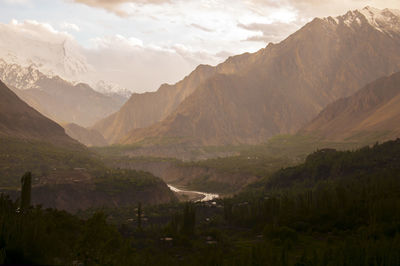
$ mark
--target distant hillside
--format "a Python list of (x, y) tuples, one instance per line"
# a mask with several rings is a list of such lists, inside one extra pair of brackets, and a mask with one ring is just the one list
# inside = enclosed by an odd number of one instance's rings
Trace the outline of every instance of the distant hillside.
[(67, 135), (85, 145), (89, 147), (94, 146), (106, 146), (107, 142), (101, 134), (97, 131), (93, 129), (87, 129), (73, 123), (68, 124), (64, 125), (63, 126)]
[(162, 120), (175, 110), (179, 104), (197, 88), (197, 86), (214, 74), (215, 70), (212, 66), (201, 65), (183, 80), (174, 85), (163, 84), (157, 92), (151, 92), (140, 94), (133, 94), (130, 98), (119, 111), (96, 123), (93, 128), (101, 132), (106, 139), (111, 143), (115, 143), (133, 129), (146, 127)]
[(400, 137), (400, 72), (387, 77), (381, 78), (369, 84), (350, 97), (340, 99), (329, 105), (312, 121), (299, 132), (301, 134), (318, 136), (326, 139), (360, 141), (381, 141)]
[(58, 146), (79, 146), (79, 144), (66, 135), (64, 129), (56, 123), (45, 117), (24, 102), (3, 83), (0, 80), (0, 137), (5, 138), (5, 137), (14, 138), (35, 140), (54, 144)]
[[(321, 19), (317, 18), (279, 44), (271, 44), (256, 53), (232, 57), (209, 72), (214, 74), (199, 84), (195, 90), (191, 87), (188, 91), (188, 96), (163, 120), (146, 128), (134, 129), (118, 141), (127, 144), (142, 142), (149, 139), (173, 138), (202, 145), (216, 145), (263, 142), (274, 135), (292, 133), (296, 132), (330, 103), (342, 97), (349, 96), (370, 82), (385, 75), (389, 75), (400, 70), (400, 11), (395, 10), (366, 8), (362, 10), (351, 11), (342, 16)], [(157, 102), (147, 102), (151, 106), (158, 107)], [(131, 121), (140, 121), (135, 117), (130, 117)], [(190, 76), (196, 76), (197, 69)], [(146, 115), (139, 118), (146, 121)], [(129, 108), (127, 104), (123, 110)]]
[(25, 101), (40, 112), (59, 123), (76, 123), (83, 126), (90, 126), (99, 120), (118, 110), (125, 102), (126, 98), (117, 94), (110, 95), (106, 95), (93, 90), (89, 85), (81, 83), (77, 84), (73, 84), (57, 76), (49, 76), (44, 74), (32, 66), (28, 67), (23, 67), (16, 64), (9, 64), (0, 58), (0, 79)]

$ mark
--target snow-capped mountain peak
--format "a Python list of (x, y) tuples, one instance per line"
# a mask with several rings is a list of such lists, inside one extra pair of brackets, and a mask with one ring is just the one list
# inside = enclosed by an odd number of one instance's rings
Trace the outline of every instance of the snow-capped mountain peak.
[(323, 19), (330, 23), (337, 25), (344, 25), (350, 28), (356, 29), (359, 27), (367, 25), (372, 27), (381, 32), (390, 34), (393, 33), (400, 33), (400, 10), (392, 9), (379, 9), (372, 7), (368, 6), (364, 8), (359, 10), (348, 11), (345, 15), (334, 17), (328, 17)]
[(365, 17), (369, 24), (376, 28), (378, 30), (384, 32), (400, 32), (400, 10), (392, 9), (383, 9), (383, 10), (367, 6), (361, 10), (357, 11)]
[(99, 80), (94, 86), (95, 90), (102, 93), (106, 95), (115, 95), (115, 94), (128, 98), (131, 96), (132, 92), (127, 89), (120, 86), (119, 85), (112, 82), (108, 82), (103, 80)]
[(79, 50), (79, 47), (68, 34), (60, 32), (55, 33), (50, 36), (53, 38), (44, 38), (39, 33), (46, 34), (49, 29), (43, 29), (45, 26), (34, 21), (26, 21), (19, 23), (17, 20), (8, 25), (4, 24), (0, 24), (0, 58), (10, 64), (17, 64), (23, 67), (32, 67), (36, 68), (41, 72), (47, 75), (57, 75), (63, 78), (71, 80), (78, 79), (93, 68), (87, 63), (85, 58)]
[(22, 89), (30, 89), (37, 88), (37, 81), (44, 76), (38, 69), (33, 66), (23, 67), (21, 65), (13, 63), (8, 63), (2, 59), (0, 59), (0, 80), (11, 86)]

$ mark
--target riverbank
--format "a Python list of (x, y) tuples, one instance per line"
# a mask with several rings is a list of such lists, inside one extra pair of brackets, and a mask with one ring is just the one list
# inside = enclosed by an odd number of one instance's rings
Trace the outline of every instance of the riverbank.
[(182, 201), (186, 201), (203, 202), (212, 200), (220, 197), (219, 194), (208, 193), (204, 192), (194, 191), (189, 191), (180, 189), (168, 184), (168, 186), (173, 192), (177, 194), (179, 200)]

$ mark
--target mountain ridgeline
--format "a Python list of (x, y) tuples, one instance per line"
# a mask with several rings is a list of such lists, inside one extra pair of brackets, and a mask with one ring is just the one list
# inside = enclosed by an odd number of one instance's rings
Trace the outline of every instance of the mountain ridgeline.
[(91, 126), (97, 121), (105, 117), (119, 109), (127, 99), (122, 96), (118, 95), (106, 95), (93, 90), (89, 85), (82, 83), (74, 84), (56, 76), (45, 75), (33, 66), (25, 67), (15, 64), (10, 64), (0, 58), (0, 79), (8, 86), (22, 99), (41, 113), (59, 123), (76, 123), (82, 126)]
[(325, 139), (344, 141), (383, 141), (395, 138), (400, 136), (400, 71), (388, 77), (381, 78), (369, 84), (350, 97), (340, 99), (330, 104), (310, 123), (300, 130), (299, 134), (310, 135)]
[(315, 19), (293, 34), (279, 44), (271, 44), (255, 53), (231, 57), (223, 63), (215, 67), (200, 66), (182, 81), (172, 86), (164, 85), (156, 92), (132, 96), (120, 111), (96, 124), (94, 128), (100, 132), (112, 143), (132, 144), (152, 139), (174, 138), (202, 145), (219, 145), (245, 143), (252, 144), (262, 142), (275, 135), (280, 134), (294, 133), (315, 117), (328, 104), (340, 98), (351, 95), (373, 80), (400, 71), (400, 12), (396, 10), (380, 10), (368, 7), (361, 10), (351, 11), (342, 16), (334, 18)]
[(0, 80), (0, 138), (16, 138), (28, 140), (33, 140), (51, 143), (58, 146), (65, 147), (75, 146), (77, 147), (82, 146), (77, 142), (66, 135), (64, 129), (56, 123), (45, 117), (37, 111), (24, 102), (2, 82)]

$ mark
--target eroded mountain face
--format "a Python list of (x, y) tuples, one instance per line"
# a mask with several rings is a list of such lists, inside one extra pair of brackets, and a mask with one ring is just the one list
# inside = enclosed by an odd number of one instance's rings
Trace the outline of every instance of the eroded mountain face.
[[(195, 70), (191, 75), (181, 82), (169, 87), (173, 97), (160, 97), (167, 87), (162, 86), (157, 93), (132, 96), (130, 100), (119, 112), (97, 124), (96, 128), (113, 142), (128, 144), (151, 138), (179, 138), (190, 142), (205, 145), (216, 145), (246, 143), (257, 143), (277, 134), (294, 133), (314, 117), (326, 106), (339, 98), (349, 96), (368, 83), (380, 77), (391, 74), (400, 70), (400, 13), (396, 10), (380, 10), (367, 7), (362, 10), (351, 11), (342, 16), (314, 20), (279, 44), (271, 44), (254, 54), (245, 54), (233, 57), (216, 67), (202, 67)], [(175, 97), (180, 92), (187, 91), (182, 97)], [(164, 103), (156, 102), (153, 98), (162, 99)], [(147, 98), (145, 105), (141, 98)], [(168, 109), (164, 106), (177, 106)], [(193, 79), (195, 82), (184, 83)], [(206, 76), (203, 69), (207, 69)], [(133, 129), (126, 134), (129, 128)], [(155, 124), (148, 126), (158, 120)]]
[(299, 133), (302, 134), (312, 135), (332, 140), (370, 141), (386, 140), (396, 138), (400, 136), (400, 72), (387, 77), (381, 78), (371, 83), (350, 97), (340, 99), (329, 105), (310, 123), (303, 128)]

